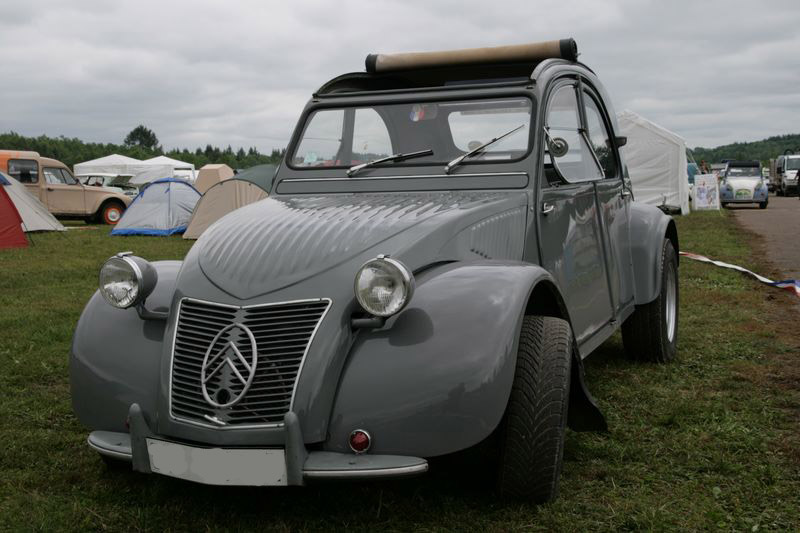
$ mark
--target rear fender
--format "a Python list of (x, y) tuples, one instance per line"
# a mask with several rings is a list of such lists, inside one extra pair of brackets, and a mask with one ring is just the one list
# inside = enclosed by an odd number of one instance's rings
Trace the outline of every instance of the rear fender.
[[(107, 303), (96, 291), (86, 306), (80, 318), (73, 338), (70, 357), (70, 377), (73, 409), (81, 422), (92, 430), (127, 431), (125, 424), (131, 404), (138, 403), (145, 412), (156, 413), (163, 340), (166, 321), (142, 320), (135, 309), (117, 309)], [(178, 261), (159, 261), (151, 263), (158, 273), (158, 281), (153, 293), (147, 298), (146, 307), (150, 310), (163, 310), (170, 305), (178, 272), (182, 263)]]
[(661, 257), (662, 245), (665, 238), (670, 239), (677, 254), (679, 250), (678, 233), (673, 219), (654, 206), (632, 201), (630, 211), (630, 231), (631, 253), (633, 263), (635, 304), (640, 305), (653, 301), (658, 295), (661, 289)]
[(475, 445), (490, 435), (504, 414), (514, 376), (519, 332), (530, 294), (540, 282), (554, 285), (549, 274), (539, 266), (520, 262), (486, 261), (470, 263), (453, 263), (431, 269), (417, 276), (417, 288), (409, 307), (377, 330), (360, 330), (345, 365), (330, 419), (329, 436), (324, 449), (348, 453), (348, 436), (354, 429), (361, 428), (372, 434), (372, 453), (429, 457), (455, 452)]

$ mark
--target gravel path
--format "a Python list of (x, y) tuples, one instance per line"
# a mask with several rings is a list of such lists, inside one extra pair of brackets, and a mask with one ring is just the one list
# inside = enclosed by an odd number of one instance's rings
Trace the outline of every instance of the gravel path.
[(797, 197), (779, 197), (770, 195), (769, 204), (767, 210), (760, 210), (757, 205), (751, 206), (734, 206), (729, 208), (735, 212), (736, 220), (745, 228), (762, 236), (769, 260), (782, 274), (782, 279), (791, 278), (800, 279), (800, 202)]

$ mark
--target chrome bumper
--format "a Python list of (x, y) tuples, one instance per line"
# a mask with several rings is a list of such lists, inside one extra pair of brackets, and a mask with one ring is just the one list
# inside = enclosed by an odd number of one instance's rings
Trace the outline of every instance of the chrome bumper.
[[(421, 474), (428, 470), (428, 462), (423, 458), (390, 455), (348, 454), (318, 451), (308, 452), (303, 442), (297, 417), (294, 413), (290, 412), (285, 415), (286, 445), (284, 449), (286, 468), (285, 482), (274, 484), (287, 485), (304, 485), (306, 480), (323, 479), (366, 479), (403, 477)], [(154, 434), (150, 429), (138, 404), (133, 404), (129, 411), (130, 433), (123, 433), (104, 431), (93, 431), (88, 438), (88, 445), (102, 455), (112, 458), (132, 462), (132, 469), (144, 473), (153, 473), (147, 448), (147, 440), (169, 441)], [(271, 483), (246, 483), (254, 485), (262, 485)], [(208, 484), (228, 484), (211, 482)]]

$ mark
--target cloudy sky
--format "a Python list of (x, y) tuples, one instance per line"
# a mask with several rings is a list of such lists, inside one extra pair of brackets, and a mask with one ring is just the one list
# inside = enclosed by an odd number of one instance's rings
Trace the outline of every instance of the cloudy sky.
[(262, 152), (284, 146), (307, 97), (326, 80), (346, 71), (363, 70), (363, 58), (370, 52), (418, 51), (520, 43), (572, 36), (577, 40), (582, 60), (593, 68), (604, 82), (618, 111), (629, 108), (685, 137), (690, 146), (715, 146), (739, 140), (755, 140), (778, 134), (800, 132), (800, 1), (782, 1), (508, 0), (340, 1), (173, 0), (3, 0), (0, 4), (0, 47), (2, 51), (0, 95), (0, 131), (12, 130), (25, 135), (62, 135), (100, 142), (121, 142), (127, 132), (141, 122), (155, 131), (166, 148), (212, 145), (257, 146)]

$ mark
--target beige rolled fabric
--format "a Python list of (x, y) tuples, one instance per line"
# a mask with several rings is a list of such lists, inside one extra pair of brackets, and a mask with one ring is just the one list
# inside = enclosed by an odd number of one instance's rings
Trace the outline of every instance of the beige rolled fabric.
[(572, 61), (577, 59), (577, 45), (573, 38), (517, 45), (432, 52), (425, 52), (390, 54), (369, 54), (366, 59), (366, 70), (370, 73), (378, 73), (418, 69), (449, 67), (497, 63), (534, 63), (550, 58), (560, 58)]

